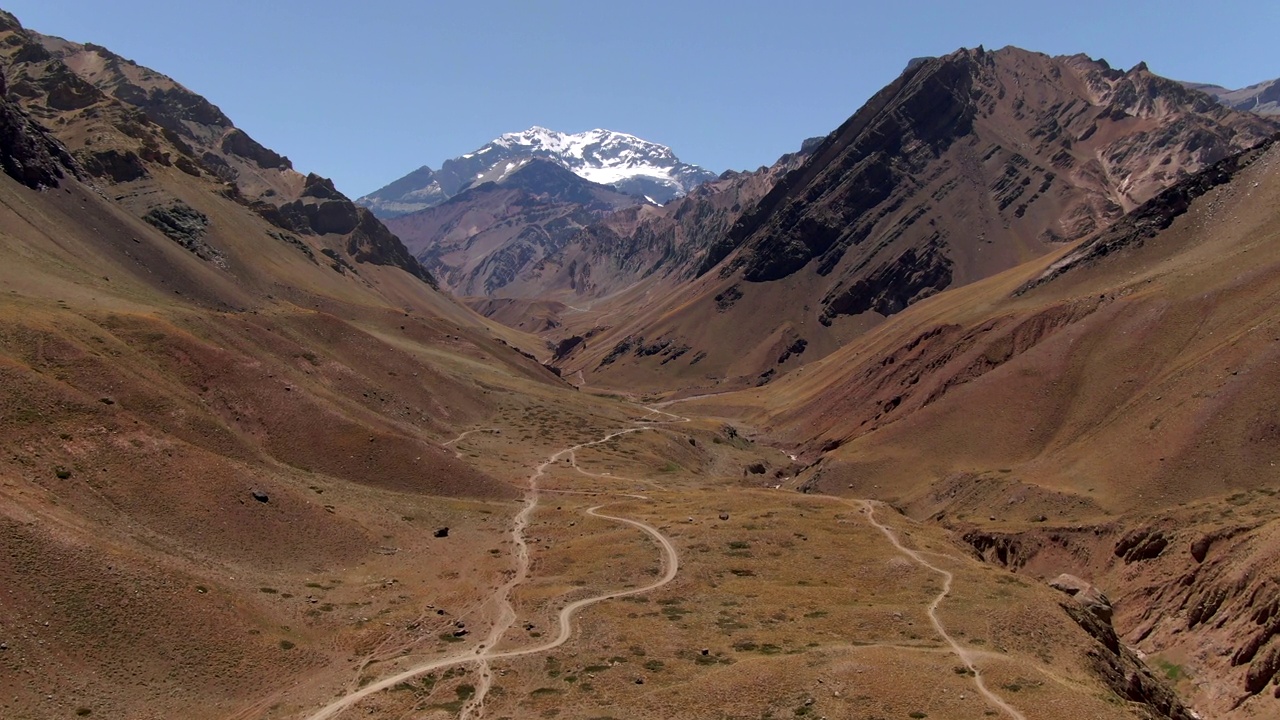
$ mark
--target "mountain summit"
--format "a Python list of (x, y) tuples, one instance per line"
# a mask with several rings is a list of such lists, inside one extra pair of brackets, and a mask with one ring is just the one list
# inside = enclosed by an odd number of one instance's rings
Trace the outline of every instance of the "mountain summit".
[(685, 194), (700, 184), (716, 178), (716, 174), (703, 168), (680, 161), (670, 148), (624, 133), (601, 129), (574, 134), (567, 134), (535, 126), (525, 131), (505, 134), (471, 153), (446, 161), (438, 172), (424, 166), (357, 201), (382, 217), (394, 217), (438, 205), (506, 164), (513, 165), (529, 157), (554, 161), (588, 181), (612, 186), (625, 193), (663, 204)]

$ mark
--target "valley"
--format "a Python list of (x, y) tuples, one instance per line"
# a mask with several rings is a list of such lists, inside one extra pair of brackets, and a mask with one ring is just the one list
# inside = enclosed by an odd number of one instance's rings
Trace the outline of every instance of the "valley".
[[(790, 532), (809, 548), (835, 553), (825, 559), (838, 562), (850, 549), (840, 548), (828, 525), (857, 524), (871, 530), (856, 544), (860, 552), (884, 557), (891, 573), (908, 572), (912, 564), (946, 579), (940, 584), (926, 583), (938, 593), (913, 602), (909, 597), (878, 598), (869, 602), (859, 626), (870, 628), (879, 622), (898, 620), (903, 627), (852, 640), (852, 646), (887, 656), (924, 654), (928, 658), (952, 652), (958, 669), (937, 668), (931, 672), (971, 678), (973, 692), (965, 693), (963, 681), (957, 686), (955, 700), (944, 711), (961, 717), (990, 715), (993, 707), (1010, 718), (1026, 717), (985, 685), (979, 667), (988, 666), (993, 674), (1000, 676), (999, 661), (1009, 661), (1007, 651), (966, 650), (948, 633), (937, 610), (952, 593), (953, 572), (935, 566), (922, 556), (926, 553), (973, 571), (973, 561), (950, 553), (926, 550), (917, 539), (903, 546), (894, 529), (875, 518), (876, 504), (825, 496), (788, 499), (784, 491), (746, 487), (702, 489), (717, 498), (719, 508), (733, 508), (715, 516), (675, 518), (682, 511), (705, 513), (706, 504), (690, 494), (696, 486), (679, 481), (679, 471), (666, 473), (685, 488), (678, 489), (658, 480), (641, 482), (614, 474), (584, 470), (577, 460), (577, 453), (613, 443), (622, 453), (623, 440), (634, 433), (663, 433), (675, 435), (675, 443), (684, 439), (686, 430), (676, 423), (696, 424), (693, 420), (672, 415), (670, 420), (653, 422), (652, 411), (636, 418), (644, 424), (610, 433), (597, 440), (561, 450), (536, 467), (530, 479), (529, 499), (518, 514), (511, 531), (517, 568), (508, 581), (496, 589), (492, 600), (497, 609), (491, 631), (482, 639), (460, 650), (419, 663), (378, 679), (333, 701), (309, 717), (315, 720), (331, 717), (364, 701), (375, 714), (390, 714), (406, 711), (402, 699), (375, 697), (384, 691), (411, 693), (413, 707), (430, 708), (433, 701), (448, 706), (448, 691), (436, 698), (438, 673), (453, 685), (455, 696), (464, 700), (458, 712), (464, 718), (483, 711), (525, 714), (531, 709), (527, 701), (514, 707), (506, 700), (512, 683), (521, 682), (523, 658), (542, 661), (531, 666), (546, 668), (546, 678), (532, 672), (529, 681), (548, 683), (550, 687), (525, 688), (522, 696), (557, 698), (566, 694), (588, 693), (574, 705), (597, 703), (602, 712), (618, 703), (617, 694), (627, 691), (627, 675), (638, 673), (630, 685), (662, 685), (687, 682), (697, 671), (685, 671), (681, 659), (708, 669), (708, 682), (733, 683), (734, 668), (740, 661), (755, 665), (771, 655), (808, 655), (808, 666), (823, 665), (848, 652), (849, 641), (846, 637), (833, 648), (826, 642), (809, 642), (798, 648), (798, 640), (810, 634), (796, 623), (837, 628), (846, 618), (827, 618), (832, 614), (855, 613), (856, 600), (838, 597), (845, 594), (874, 598), (877, 594), (853, 588), (828, 576), (818, 567), (804, 571), (794, 565), (785, 572), (791, 579), (773, 578), (774, 573), (781, 573), (775, 562), (765, 562), (766, 572), (759, 574), (751, 567), (760, 565), (750, 548), (754, 545), (790, 547), (795, 541), (772, 539), (795, 527), (807, 528), (805, 532)], [(650, 637), (662, 627), (646, 632), (643, 625), (677, 625), (679, 632), (666, 631), (669, 640), (703, 640), (713, 646), (698, 649), (672, 647), (673, 654), (635, 653), (644, 646), (632, 646), (628, 657), (600, 658), (599, 664), (584, 666), (576, 651), (565, 654), (556, 651), (565, 644), (585, 650), (595, 645), (590, 637), (574, 638), (574, 613), (604, 601), (621, 600), (640, 607), (652, 604), (648, 597), (674, 581), (683, 592), (696, 596), (708, 593), (731, 599), (718, 604), (735, 610), (719, 610), (716, 625), (720, 627), (719, 639), (691, 627), (685, 616), (709, 613), (714, 608), (667, 593), (656, 602), (661, 612), (627, 614), (628, 621), (615, 615), (606, 627), (615, 632), (628, 632), (633, 637)], [(568, 523), (568, 528), (594, 517), (632, 526), (648, 535), (661, 551), (658, 566), (641, 572), (633, 556), (638, 549), (633, 538), (620, 545), (616, 527), (574, 533), (580, 537), (586, 532), (590, 544), (610, 537), (609, 546), (628, 551), (607, 556), (632, 569), (619, 578), (617, 569), (588, 581), (578, 575), (584, 565), (592, 569), (594, 553), (573, 547), (583, 542), (565, 540), (565, 523), (548, 519), (534, 525), (566, 547), (559, 552), (572, 556), (552, 559), (548, 553), (539, 553), (534, 565), (544, 572), (564, 568), (553, 583), (563, 588), (566, 581), (577, 588), (547, 596), (546, 590), (535, 587), (522, 591), (519, 585), (540, 583), (529, 573), (529, 549), (525, 539), (528, 516), (538, 517), (538, 504), (544, 494), (558, 498), (555, 515), (579, 518)], [(713, 581), (709, 587), (681, 576), (681, 553), (696, 555), (717, 551), (703, 543), (689, 544), (688, 535), (707, 537), (706, 529), (732, 531), (735, 511), (760, 512), (763, 502), (769, 509), (762, 514), (747, 515), (747, 520), (762, 521), (762, 528), (751, 522), (744, 523), (751, 536), (765, 539), (752, 541), (732, 540), (725, 545), (740, 567), (713, 571), (716, 577), (752, 578), (740, 587), (726, 591)], [(751, 633), (751, 616), (764, 610), (751, 601), (758, 595), (745, 589), (777, 583), (785, 594), (788, 584), (814, 588), (814, 601), (804, 606), (817, 608), (800, 617), (787, 618), (785, 609), (772, 613), (761, 625), (782, 624), (780, 638), (773, 633)], [(507, 599), (514, 589), (531, 607), (522, 608), (521, 626), (534, 638), (545, 634), (533, 628), (556, 626), (551, 640), (524, 638), (513, 645), (494, 641), (512, 631), (517, 619)], [(616, 498), (603, 507), (656, 505), (643, 511), (646, 517), (661, 518), (661, 530), (643, 521), (601, 512), (601, 505), (584, 506), (612, 496)], [(840, 690), (834, 690), (830, 700), (824, 699), (816, 706), (824, 712), (830, 703), (834, 712), (847, 712), (850, 701), (861, 710), (875, 707), (867, 694), (843, 700)], [(538, 481), (551, 475), (551, 466), (567, 475), (561, 482), (576, 489), (541, 488)], [(915, 620), (901, 621), (905, 614), (929, 621), (935, 634), (932, 639), (913, 630)], [(611, 583), (624, 588), (565, 602), (582, 588), (604, 589)], [(705, 574), (721, 562), (699, 558), (686, 561)], [(800, 707), (814, 707), (816, 695), (827, 689), (812, 687), (806, 691), (813, 694), (799, 699)], [(937, 701), (907, 697), (907, 702), (937, 712)], [(1054, 692), (1036, 694), (1033, 703), (1058, 702)], [(640, 586), (625, 579), (657, 574), (659, 568), (663, 574)], [(599, 618), (577, 620), (586, 629), (601, 630)], [(869, 550), (877, 534), (888, 549)], [(413, 663), (412, 655), (397, 658), (396, 666)], [(883, 618), (875, 618), (900, 604), (902, 608)], [(758, 642), (757, 637), (780, 640), (782, 644)], [(907, 662), (911, 672), (922, 671), (916, 662)], [(585, 486), (574, 475), (596, 481)], [(862, 568), (856, 575), (865, 581), (868, 571)], [(813, 518), (802, 525), (794, 525), (798, 518)], [(551, 549), (548, 538), (542, 537), (543, 549)], [(1043, 679), (1030, 679), (1031, 685), (1042, 686)], [(618, 485), (642, 492), (620, 492)], [(829, 632), (813, 633), (815, 637), (834, 635)], [(893, 702), (881, 708), (892, 713)], [(774, 558), (781, 554), (775, 550), (766, 553)], [(644, 620), (662, 614), (663, 620)], [(361, 672), (369, 672), (373, 667), (365, 665)], [(905, 532), (914, 536), (915, 526)], [(558, 605), (558, 614), (548, 615)], [(448, 668), (465, 668), (451, 673)], [(556, 687), (562, 677), (563, 689)]]
[(1280, 403), (1280, 135), (1271, 82), (1234, 91), (1085, 57), (979, 47), (915, 60), (840, 126), (755, 170), (713, 173), (637, 136), (602, 129), (566, 134), (534, 125), (355, 199), (252, 138), (213, 104), (172, 79), (100, 46), (43, 35), (0, 12), (0, 671), (0, 718), (568, 720), (855, 718), (1242, 720), (1274, 717), (1280, 707)]

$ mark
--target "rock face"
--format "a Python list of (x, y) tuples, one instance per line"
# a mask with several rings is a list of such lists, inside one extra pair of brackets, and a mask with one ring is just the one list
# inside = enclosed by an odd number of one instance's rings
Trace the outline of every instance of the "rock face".
[(1181, 702), (1176, 693), (1157, 677), (1134, 652), (1121, 643), (1109, 621), (1102, 620), (1083, 606), (1065, 602), (1061, 607), (1075, 622), (1098, 642), (1098, 646), (1086, 652), (1093, 670), (1117, 695), (1126, 700), (1144, 705), (1155, 713), (1154, 717), (1176, 720), (1198, 720), (1198, 716), (1192, 712)]
[(554, 162), (590, 182), (607, 185), (638, 199), (647, 197), (657, 203), (665, 203), (687, 193), (700, 184), (717, 178), (715, 173), (680, 161), (669, 148), (627, 134), (598, 129), (576, 134), (566, 134), (535, 126), (523, 132), (506, 134), (471, 153), (446, 161), (438, 171), (424, 166), (376, 191), (359, 199), (359, 203), (371, 208), (379, 217), (387, 218), (418, 211), (440, 204), (462, 191), (510, 170), (512, 165), (536, 158)]
[(436, 287), (436, 281), (432, 274), (415, 259), (397, 236), (393, 233), (366, 208), (356, 205), (335, 188), (331, 180), (311, 173), (306, 179), (299, 198), (277, 206), (269, 202), (259, 201), (253, 203), (252, 208), (273, 224), (285, 230), (305, 235), (346, 235), (345, 249), (348, 255), (357, 262), (398, 267)]
[(0, 70), (0, 165), (6, 174), (23, 184), (34, 189), (58, 186), (60, 180), (68, 173), (76, 173), (76, 164), (64, 146), (49, 135), (33, 121), (21, 107), (9, 99), (4, 73)]
[(1103, 623), (1111, 624), (1113, 613), (1112, 605), (1104, 593), (1093, 585), (1076, 576), (1064, 573), (1049, 582), (1050, 587), (1070, 595), (1082, 606)]
[(1124, 73), (1082, 56), (1053, 58), (1012, 48), (987, 53), (980, 48), (914, 64), (833, 134), (804, 169), (789, 176), (740, 220), (703, 264), (707, 272), (737, 247), (742, 249), (728, 268), (750, 282), (778, 281), (808, 266), (830, 282), (821, 302), (823, 320), (870, 311), (891, 314), (954, 283), (965, 283), (1013, 265), (1019, 254), (1090, 234), (1185, 175), (1263, 140), (1275, 129), (1262, 120), (1216, 108), (1204, 96), (1150, 73), (1143, 65)]

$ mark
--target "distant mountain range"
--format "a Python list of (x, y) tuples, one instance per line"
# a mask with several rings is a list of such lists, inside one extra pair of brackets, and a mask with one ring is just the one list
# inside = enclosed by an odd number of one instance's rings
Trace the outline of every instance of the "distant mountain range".
[(1273, 79), (1236, 90), (1231, 90), (1214, 84), (1194, 83), (1183, 83), (1188, 87), (1204, 92), (1214, 97), (1222, 104), (1233, 109), (1253, 112), (1264, 115), (1280, 115), (1280, 79)]
[(522, 132), (505, 134), (473, 152), (444, 162), (439, 171), (424, 166), (357, 201), (382, 218), (399, 216), (438, 205), (468, 188), (502, 177), (530, 158), (550, 160), (591, 182), (611, 186), (621, 192), (659, 204), (664, 204), (717, 177), (716, 173), (681, 161), (668, 147), (624, 133), (600, 129), (574, 134), (567, 134), (535, 126)]
[(527, 157), (497, 165), (457, 194), (438, 205), (384, 220), (415, 256), (455, 294), (470, 296), (509, 297), (541, 297), (561, 293), (598, 296), (629, 287), (644, 277), (660, 274), (691, 278), (711, 243), (729, 229), (744, 209), (765, 194), (784, 173), (798, 167), (822, 138), (806, 141), (799, 152), (785, 155), (774, 166), (751, 172), (727, 172), (663, 206), (586, 179), (553, 160)]

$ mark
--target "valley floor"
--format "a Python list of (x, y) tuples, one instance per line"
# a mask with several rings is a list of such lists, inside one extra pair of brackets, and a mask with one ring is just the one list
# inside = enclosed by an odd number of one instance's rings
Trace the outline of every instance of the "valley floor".
[[(681, 417), (661, 409), (637, 407), (628, 425), (555, 451), (532, 466), (525, 495), (506, 527), (485, 530), (506, 566), (445, 614), (412, 618), (416, 639), (405, 640), (394, 612), (378, 646), (236, 715), (318, 720), (337, 717), (716, 717), (914, 717), (981, 718), (1134, 717), (1131, 707), (1100, 689), (1079, 652), (1090, 643), (1056, 606), (1050, 591), (975, 560), (949, 538), (874, 502), (804, 494), (784, 488), (789, 457), (726, 432), (723, 421)], [(468, 431), (447, 444), (482, 465), (506, 456), (509, 471), (522, 451), (518, 427), (486, 427)], [(773, 476), (741, 469), (756, 463), (778, 470)]]

